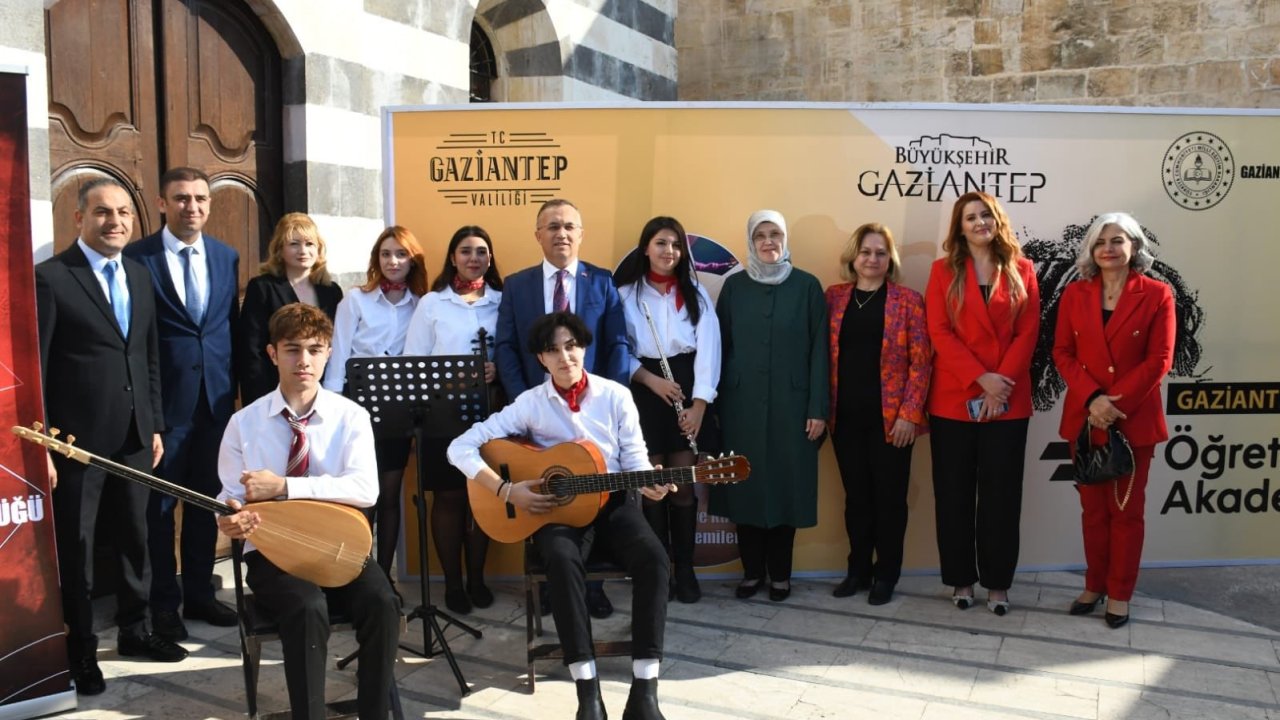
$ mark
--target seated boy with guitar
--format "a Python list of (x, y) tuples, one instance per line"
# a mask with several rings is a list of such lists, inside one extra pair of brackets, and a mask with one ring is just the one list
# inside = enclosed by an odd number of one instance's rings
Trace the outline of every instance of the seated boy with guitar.
[[(239, 510), (244, 503), (301, 499), (325, 501), (362, 509), (375, 505), (379, 490), (372, 429), (368, 413), (354, 402), (319, 386), (329, 356), (333, 327), (326, 314), (314, 307), (296, 302), (281, 308), (270, 317), (268, 355), (278, 368), (279, 387), (234, 414), (223, 436), (217, 466), (224, 489), (219, 497), (240, 512), (218, 517), (218, 529), (233, 539), (250, 538), (263, 519), (250, 509)], [(324, 695), (330, 603), (349, 614), (360, 640), (357, 674), (359, 718), (384, 720), (388, 715), (399, 628), (399, 604), (388, 578), (375, 562), (364, 562), (355, 579), (342, 586), (324, 588), (289, 573), (289, 562), (273, 563), (246, 542), (247, 581), (257, 601), (278, 623), (283, 647), (286, 681), (293, 718), (326, 718)], [(263, 524), (263, 532), (276, 532)]]
[[(521, 435), (542, 448), (569, 441), (589, 440), (599, 449), (609, 472), (652, 470), (630, 390), (619, 383), (583, 371), (583, 357), (593, 337), (581, 319), (572, 313), (560, 312), (539, 317), (531, 327), (528, 347), (551, 376), (546, 382), (519, 395), (514, 402), (457, 438), (448, 448), (449, 461), (471, 479), (470, 491), (491, 493), (520, 510), (535, 514), (549, 513), (557, 506), (556, 498), (539, 492), (543, 480), (505, 481), (481, 458), (481, 446), (490, 440)], [(587, 529), (548, 523), (532, 536), (547, 567), (554, 621), (564, 649), (564, 658), (578, 689), (577, 720), (602, 720), (607, 717), (600, 693), (586, 599), (584, 555), (606, 549), (633, 579), (632, 635), (633, 681), (622, 720), (663, 720), (656, 694), (659, 661), (662, 655), (668, 591), (668, 561), (666, 552), (644, 518), (638, 503), (628, 501), (627, 493), (614, 493)], [(644, 496), (660, 501), (674, 485), (642, 486)]]

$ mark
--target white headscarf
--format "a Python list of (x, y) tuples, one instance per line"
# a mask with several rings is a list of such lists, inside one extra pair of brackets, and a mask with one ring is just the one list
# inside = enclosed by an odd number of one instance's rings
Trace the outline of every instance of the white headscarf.
[[(778, 285), (787, 279), (793, 267), (790, 261), (790, 255), (787, 238), (787, 228), (785, 220), (781, 214), (776, 211), (767, 209), (755, 212), (749, 219), (747, 227), (747, 240), (748, 256), (746, 270), (749, 277), (759, 283), (770, 285)], [(777, 263), (766, 263), (759, 258), (755, 249), (753, 239), (755, 229), (763, 222), (772, 222), (783, 232), (782, 253)]]

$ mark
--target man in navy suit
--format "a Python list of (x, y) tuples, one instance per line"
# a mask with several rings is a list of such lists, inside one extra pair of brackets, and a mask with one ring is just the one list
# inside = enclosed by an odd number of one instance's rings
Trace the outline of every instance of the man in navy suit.
[[(132, 233), (135, 207), (128, 191), (114, 179), (99, 176), (82, 184), (75, 214), (80, 236), (70, 248), (35, 267), (37, 313), (46, 420), (85, 450), (143, 472), (150, 472), (164, 455), (158, 344), (150, 277), (145, 267), (120, 255)], [(118, 574), (115, 621), (118, 628), (118, 654), (128, 657), (139, 656), (172, 663), (187, 657), (187, 650), (146, 630), (146, 613), (149, 588), (145, 517), (148, 494), (147, 487), (55, 453), (51, 476), (58, 559), (70, 670), (79, 694), (94, 695), (105, 691), (104, 677), (96, 661), (97, 638), (93, 631), (93, 584), (97, 523), (109, 525), (115, 553), (112, 565)]]
[[(124, 253), (147, 267), (152, 277), (157, 317), (165, 430), (163, 461), (157, 469), (161, 477), (200, 493), (215, 497), (222, 489), (216, 465), (221, 436), (234, 410), (236, 383), (233, 374), (233, 339), (238, 321), (238, 254), (232, 248), (202, 233), (210, 208), (209, 178), (201, 171), (178, 166), (162, 175), (158, 203), (166, 222), (161, 231), (127, 247)], [(147, 510), (149, 548), (152, 566), (150, 602), (154, 632), (176, 642), (189, 636), (181, 617), (201, 620), (217, 626), (233, 626), (238, 622), (234, 609), (215, 599), (212, 576), (216, 539), (216, 520), (209, 511), (184, 507), (181, 537), (182, 584), (178, 582), (174, 548), (176, 499), (153, 492)]]
[(503, 388), (512, 399), (529, 388), (543, 384), (547, 373), (533, 355), (525, 351), (529, 329), (536, 318), (554, 311), (570, 311), (582, 319), (595, 338), (584, 359), (586, 371), (629, 385), (629, 351), (623, 310), (610, 272), (578, 260), (583, 234), (582, 218), (576, 206), (565, 199), (551, 199), (539, 209), (534, 236), (544, 252), (542, 264), (514, 273), (505, 279), (496, 333), (495, 360)]
[[(628, 385), (630, 381), (630, 353), (622, 305), (610, 272), (578, 260), (584, 230), (581, 215), (574, 203), (564, 199), (553, 199), (544, 203), (538, 211), (534, 235), (544, 254), (542, 264), (514, 273), (505, 279), (496, 332), (495, 360), (501, 384), (512, 400), (527, 389), (541, 385), (548, 375), (535, 356), (526, 351), (530, 329), (536, 319), (548, 313), (560, 311), (571, 312), (581, 318), (596, 340), (587, 348), (583, 363), (588, 372)], [(592, 617), (605, 618), (612, 614), (613, 608), (604, 592), (602, 583), (592, 582), (587, 587), (587, 605)], [(548, 612), (551, 603), (543, 601), (542, 608)]]

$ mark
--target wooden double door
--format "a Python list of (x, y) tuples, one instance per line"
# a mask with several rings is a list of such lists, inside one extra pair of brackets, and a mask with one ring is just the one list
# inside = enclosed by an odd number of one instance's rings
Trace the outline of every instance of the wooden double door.
[(88, 179), (104, 175), (115, 177), (132, 191), (138, 210), (134, 233), (138, 238), (157, 231), (163, 223), (156, 204), (160, 173), (173, 166), (193, 166), (211, 176), (212, 209), (206, 232), (234, 246), (241, 254), (241, 287), (254, 275), (276, 219), (283, 212), (282, 169), (282, 70), (278, 48), (256, 16), (241, 0), (59, 0), (45, 10), (49, 89), (51, 179), (56, 250), (66, 248), (76, 238), (73, 213), (79, 188)]

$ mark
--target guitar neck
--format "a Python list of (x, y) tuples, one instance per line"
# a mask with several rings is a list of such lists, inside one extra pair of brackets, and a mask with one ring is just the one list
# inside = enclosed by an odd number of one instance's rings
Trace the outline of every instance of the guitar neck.
[(667, 469), (567, 476), (549, 480), (544, 486), (546, 494), (565, 495), (572, 495), (634, 489), (652, 485), (667, 484), (689, 484), (697, 481), (694, 466)]
[(88, 457), (88, 463), (107, 472), (144, 485), (152, 489), (174, 497), (192, 505), (220, 515), (229, 515), (236, 512), (230, 505), (162, 479), (90, 453), (85, 453)]

